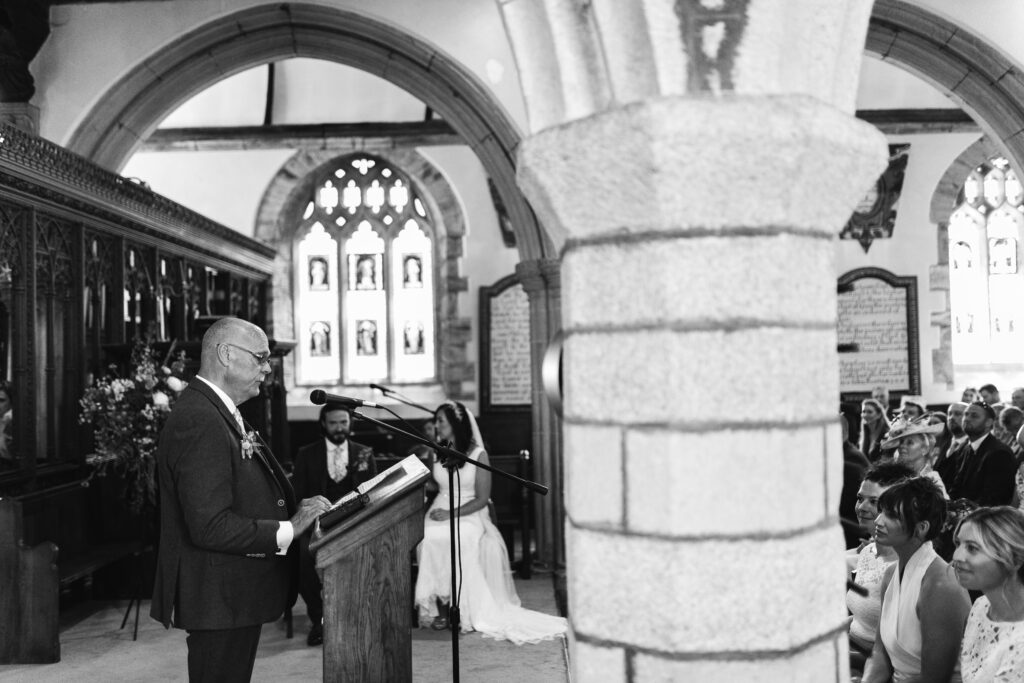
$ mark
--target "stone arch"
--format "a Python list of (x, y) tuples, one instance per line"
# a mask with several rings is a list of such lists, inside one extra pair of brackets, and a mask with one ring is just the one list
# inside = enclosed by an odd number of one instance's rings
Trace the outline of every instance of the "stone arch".
[(971, 115), (986, 135), (968, 148), (949, 167), (933, 193), (930, 206), (930, 219), (936, 225), (939, 259), (930, 269), (930, 290), (945, 292), (943, 309), (931, 313), (932, 324), (939, 330), (939, 347), (932, 352), (933, 381), (944, 382), (949, 390), (954, 387), (951, 334), (948, 266), (946, 250), (949, 213), (963, 179), (969, 171), (993, 154), (1004, 154), (1016, 168), (1024, 168), (1024, 134), (1018, 122), (1024, 119), (1024, 99), (1021, 95), (1024, 68), (980, 37), (927, 10), (899, 0), (875, 0), (864, 49), (867, 53), (916, 75), (945, 93)]
[(409, 92), (441, 115), (477, 154), (508, 210), (522, 260), (555, 257), (554, 248), (517, 185), (515, 175), (515, 152), (521, 137), (513, 122), (478, 79), (451, 57), (414, 36), (378, 20), (348, 10), (298, 3), (282, 3), (245, 9), (208, 22), (161, 49), (134, 68), (108, 90), (71, 135), (67, 148), (106, 168), (119, 169), (167, 112), (218, 80), (270, 60), (300, 57), (319, 59), (345, 64), (378, 76)]
[[(438, 350), (438, 375), (446, 396), (458, 400), (472, 398), (463, 389), (463, 380), (474, 375), (475, 367), (470, 360), (471, 320), (458, 316), (460, 296), (468, 290), (467, 280), (459, 274), (462, 254), (462, 239), (466, 232), (465, 217), (459, 200), (443, 174), (425, 158), (414, 150), (373, 151), (373, 155), (387, 160), (407, 174), (428, 206), (428, 211), (438, 219), (434, 223), (440, 276), (437, 280), (436, 318), (444, 343)], [(331, 150), (309, 150), (298, 152), (283, 165), (268, 184), (259, 204), (254, 237), (277, 247), (272, 287), (274, 292), (273, 335), (295, 340), (293, 282), (293, 229), (285, 223), (285, 217), (299, 215), (312, 190), (315, 176), (337, 159), (354, 152)], [(294, 357), (288, 356), (285, 362), (294, 363)]]
[(1024, 119), (1024, 98), (1021, 94), (1024, 83), (1024, 68), (980, 37), (927, 10), (900, 0), (875, 0), (864, 49), (867, 53), (916, 75), (945, 93), (969, 113), (1003, 154), (1007, 156), (1017, 168), (1024, 168), (1024, 133), (1019, 122)]

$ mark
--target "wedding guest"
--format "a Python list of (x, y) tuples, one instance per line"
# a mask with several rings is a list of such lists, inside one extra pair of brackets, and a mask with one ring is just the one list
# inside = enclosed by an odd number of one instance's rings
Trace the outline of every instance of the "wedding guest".
[[(459, 596), (459, 628), (462, 632), (477, 631), (489, 637), (509, 640), (517, 644), (547, 639), (564, 634), (568, 626), (565, 619), (521, 608), (511, 577), (507, 550), (500, 533), (490, 520), (487, 507), (491, 486), (491, 473), (466, 462), (453, 463), (457, 492), (454, 512), (461, 558), (457, 578), (461, 585)], [(451, 611), (445, 608), (451, 601), (449, 482), (446, 468), (435, 456), (432, 471), (440, 490), (427, 511), (423, 539), (417, 550), (419, 568), (415, 589), (415, 599), (421, 625), (440, 630), (456, 626), (450, 621)], [(475, 419), (462, 403), (448, 401), (434, 413), (438, 442), (451, 442), (454, 450), (467, 455), (469, 459), (487, 465), (488, 460)]]
[[(327, 402), (320, 410), (319, 423), (322, 437), (299, 449), (295, 457), (295, 466), (292, 482), (296, 495), (303, 498), (321, 496), (333, 502), (339, 499), (376, 475), (377, 471), (372, 448), (350, 441), (352, 415), (346, 407)], [(306, 645), (315, 646), (323, 643), (322, 619), (323, 615), (322, 587), (309, 546), (311, 532), (306, 532), (299, 544), (299, 591), (306, 605), (311, 626)]]
[(993, 384), (989, 383), (981, 386), (978, 391), (981, 399), (990, 406), (1001, 402), (1000, 394), (998, 388)]
[(945, 499), (949, 498), (941, 478), (932, 468), (932, 449), (937, 435), (944, 429), (944, 425), (931, 423), (927, 417), (922, 417), (912, 421), (906, 421), (902, 417), (894, 421), (885, 441), (881, 445), (882, 449), (896, 448), (895, 461), (907, 466), (917, 475), (929, 478), (939, 487)]
[(984, 593), (975, 602), (969, 614), (960, 653), (960, 666), (964, 683), (978, 683), (1024, 681), (1024, 511), (1004, 506), (977, 509), (962, 520), (956, 532), (957, 547), (953, 557), (953, 566), (958, 580), (965, 589)]
[(879, 498), (880, 513), (875, 524), (876, 544), (894, 549), (898, 559), (882, 579), (884, 585), (878, 636), (864, 671), (863, 683), (882, 683), (908, 681), (960, 681), (958, 659), (962, 633), (970, 605), (967, 593), (957, 582), (953, 570), (932, 549), (932, 540), (939, 533), (946, 514), (946, 504), (938, 488), (929, 478), (915, 477), (887, 489)]
[(938, 453), (933, 467), (940, 475), (945, 483), (951, 482), (955, 474), (955, 454), (969, 441), (963, 429), (963, 418), (968, 404), (961, 402), (954, 402), (949, 405), (947, 409), (946, 423), (949, 439), (944, 449)]
[(1024, 411), (1024, 387), (1017, 387), (1013, 389), (1011, 396), (1011, 403), (1016, 407)]
[(839, 503), (839, 512), (841, 524), (844, 530), (847, 548), (856, 548), (860, 543), (861, 527), (856, 522), (856, 506), (858, 489), (870, 464), (864, 455), (849, 440), (849, 425), (845, 416), (840, 414), (839, 418), (841, 429), (844, 464), (843, 469), (843, 483)]
[(1019, 443), (1017, 442), (1016, 435), (1024, 424), (1024, 411), (1012, 405), (1006, 405), (1000, 414), (998, 420), (1005, 436), (1002, 440), (1009, 447), (1014, 455), (1015, 459), (1019, 462), (1024, 454)]
[[(1014, 492), (1011, 501), (1011, 506), (1020, 509), (1024, 512), (1024, 459), (1018, 458), (1018, 463), (1015, 475), (1015, 482)], [(1024, 427), (1023, 425), (1016, 435), (1017, 442), (1024, 452)]]
[(968, 386), (963, 390), (962, 394), (961, 401), (969, 405), (969, 404), (981, 399), (981, 395), (976, 388)]
[(296, 506), (292, 487), (274, 455), (244, 422), (236, 406), (258, 395), (263, 381), (271, 371), (268, 338), (258, 326), (229, 316), (213, 323), (202, 338), (200, 371), (179, 396), (161, 432), (156, 458), (161, 527), (151, 616), (165, 625), (187, 630), (189, 681), (232, 682), (250, 681), (263, 623), (276, 620), (284, 612), (289, 591), (290, 563), (285, 556), (295, 536), (303, 533), (331, 504), (323, 497), (304, 499)]
[(969, 441), (953, 455), (954, 461), (939, 473), (945, 475), (952, 472), (952, 479), (944, 479), (947, 491), (952, 499), (965, 498), (980, 506), (1005, 505), (1011, 502), (1014, 486), (1015, 462), (1010, 449), (991, 434), (995, 416), (993, 409), (983, 402), (976, 402), (968, 406), (964, 416), (963, 427)]
[(926, 411), (925, 404), (923, 398), (919, 396), (904, 395), (901, 398), (900, 416), (909, 421), (923, 417)]
[(870, 462), (876, 462), (882, 457), (881, 444), (890, 427), (889, 422), (885, 415), (885, 407), (875, 399), (865, 399), (861, 406), (861, 430), (860, 449)]
[(890, 394), (887, 387), (881, 385), (873, 388), (871, 394), (871, 398), (877, 401), (881, 405), (883, 406), (885, 412), (888, 411), (890, 403)]
[(866, 595), (853, 589), (847, 590), (846, 603), (852, 617), (849, 629), (851, 668), (861, 670), (874, 645), (881, 609), (882, 580), (886, 571), (897, 559), (895, 552), (890, 546), (878, 546), (874, 540), (875, 520), (879, 513), (878, 498), (892, 486), (913, 477), (914, 473), (904, 465), (893, 462), (884, 462), (873, 465), (869, 468), (857, 493), (856, 515), (862, 537), (869, 539), (858, 548), (847, 552), (847, 563), (851, 570), (851, 580), (865, 591)]

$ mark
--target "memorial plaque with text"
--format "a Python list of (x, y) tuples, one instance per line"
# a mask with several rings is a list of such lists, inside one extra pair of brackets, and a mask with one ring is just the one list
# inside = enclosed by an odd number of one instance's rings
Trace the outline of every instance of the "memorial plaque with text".
[(869, 393), (875, 386), (885, 386), (892, 392), (917, 394), (920, 390), (917, 330), (916, 277), (900, 277), (878, 268), (866, 268), (849, 272), (839, 280), (837, 331), (840, 351), (840, 387), (843, 394)]
[(532, 398), (532, 378), (530, 336), (530, 316), (529, 301), (524, 289), (515, 276), (509, 276), (489, 287), (483, 287), (480, 292), (481, 324), (481, 376), (483, 405), (489, 408), (508, 409), (530, 406)]

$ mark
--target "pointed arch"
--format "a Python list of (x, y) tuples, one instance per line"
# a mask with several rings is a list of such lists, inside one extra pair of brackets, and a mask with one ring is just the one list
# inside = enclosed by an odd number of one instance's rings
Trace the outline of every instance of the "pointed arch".
[(477, 154), (507, 208), (522, 260), (555, 256), (554, 249), (515, 182), (515, 152), (521, 137), (513, 122), (480, 81), (453, 58), (420, 39), (386, 23), (349, 10), (298, 3), (285, 3), (245, 9), (214, 19), (159, 50), (129, 72), (109, 89), (70, 137), (68, 148), (109, 169), (121, 168), (141, 142), (156, 128), (162, 117), (195, 94), (223, 78), (268, 61), (301, 57), (337, 62), (374, 74), (409, 92), (441, 115)]

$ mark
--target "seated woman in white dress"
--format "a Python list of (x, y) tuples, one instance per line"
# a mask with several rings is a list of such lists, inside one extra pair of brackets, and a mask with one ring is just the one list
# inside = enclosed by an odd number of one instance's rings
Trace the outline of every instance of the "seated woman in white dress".
[(931, 540), (938, 534), (946, 516), (946, 504), (939, 490), (929, 478), (917, 477), (890, 487), (879, 499), (880, 512), (875, 525), (876, 544), (891, 547), (896, 552), (897, 561), (885, 574), (878, 636), (864, 671), (863, 683), (960, 682), (959, 663), (960, 643), (970, 604), (967, 592), (958, 584), (951, 567), (934, 551)]
[(847, 591), (846, 603), (852, 618), (849, 627), (849, 638), (851, 670), (859, 673), (863, 668), (865, 659), (870, 655), (876, 638), (881, 609), (882, 580), (886, 572), (897, 559), (895, 551), (889, 546), (879, 546), (874, 541), (875, 520), (879, 514), (878, 499), (890, 487), (915, 476), (914, 472), (906, 466), (895, 462), (879, 462), (870, 467), (858, 489), (855, 509), (862, 536), (870, 539), (859, 548), (848, 551), (847, 562), (851, 572), (851, 581), (862, 590), (851, 589)]
[(897, 448), (895, 460), (909, 467), (917, 474), (931, 479), (940, 489), (944, 498), (948, 500), (948, 495), (941, 477), (933, 469), (933, 448), (936, 436), (942, 433), (944, 426), (940, 424), (931, 424), (927, 416), (908, 421), (901, 418), (893, 421), (889, 431), (881, 445), (882, 450)]
[[(517, 644), (548, 639), (565, 633), (568, 624), (565, 619), (521, 608), (511, 577), (507, 548), (499, 532), (490, 520), (487, 507), (491, 486), (491, 472), (461, 461), (455, 469), (455, 508), (459, 562), (456, 593), (457, 612), (447, 610), (451, 600), (449, 485), (446, 468), (434, 458), (432, 472), (440, 490), (427, 512), (423, 540), (417, 549), (419, 569), (415, 589), (415, 598), (421, 626), (430, 626), (438, 630), (451, 627), (449, 613), (459, 614), (458, 626), (462, 632), (477, 631), (488, 637), (511, 640)], [(434, 414), (438, 443), (450, 442), (453, 449), (486, 466), (488, 459), (475, 420), (463, 404), (449, 401), (441, 405)]]
[(980, 591), (984, 594), (976, 600), (970, 611), (959, 658), (964, 683), (1007, 683), (1024, 681), (1024, 512), (1008, 506), (976, 509), (961, 521), (955, 536), (957, 545), (952, 564), (961, 585), (968, 590)]

